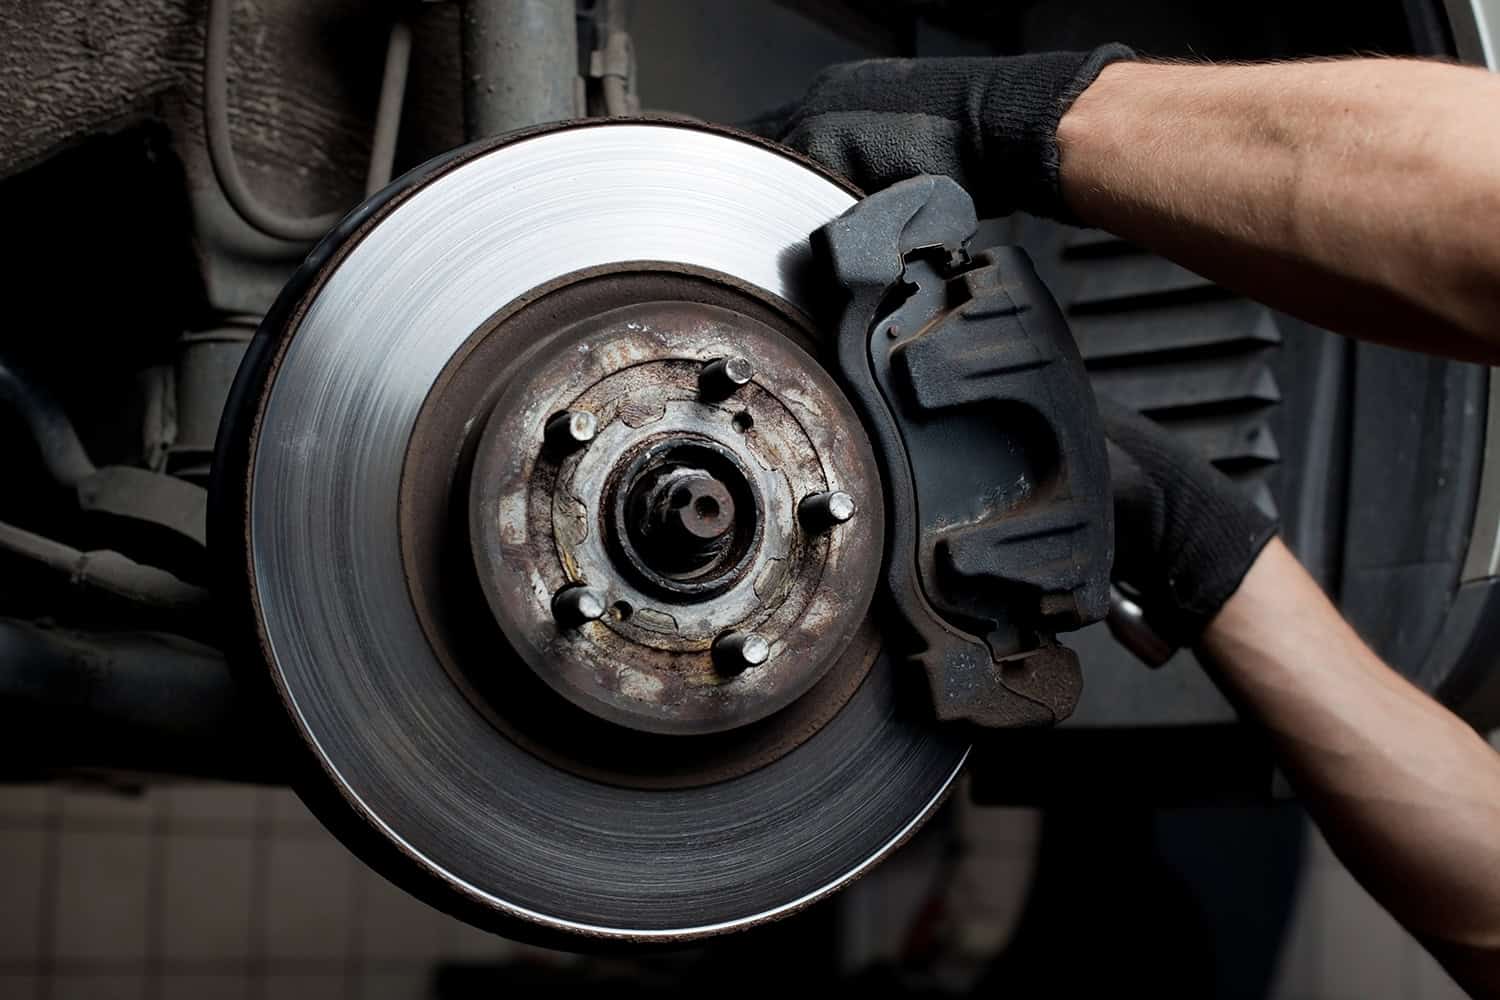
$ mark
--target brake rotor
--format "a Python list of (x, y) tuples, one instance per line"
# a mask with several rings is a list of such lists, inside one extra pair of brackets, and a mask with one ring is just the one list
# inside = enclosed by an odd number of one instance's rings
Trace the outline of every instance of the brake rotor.
[(311, 256), (265, 321), (236, 385), (221, 437), (214, 492), (216, 552), (229, 554), (220, 592), (237, 597), (260, 654), (248, 672), (269, 681), (307, 765), (298, 791), (361, 856), (409, 890), (472, 921), (508, 932), (638, 940), (692, 938), (745, 927), (795, 910), (837, 889), (891, 851), (936, 808), (962, 765), (967, 747), (895, 673), (870, 616), (885, 529), (880, 481), (869, 442), (839, 388), (816, 360), (818, 332), (809, 320), (809, 235), (853, 204), (852, 192), (788, 153), (736, 134), (675, 123), (612, 122), (565, 125), (461, 150), (412, 173), (349, 217)]

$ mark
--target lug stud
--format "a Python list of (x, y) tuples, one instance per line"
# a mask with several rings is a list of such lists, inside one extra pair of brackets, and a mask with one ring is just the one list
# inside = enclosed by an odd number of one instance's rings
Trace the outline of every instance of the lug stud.
[(799, 518), (808, 530), (822, 533), (848, 521), (855, 515), (857, 509), (853, 496), (843, 491), (829, 491), (809, 495), (803, 499), (798, 508)]
[(743, 357), (734, 356), (711, 361), (704, 366), (699, 375), (699, 387), (701, 396), (709, 400), (721, 400), (733, 395), (737, 390), (751, 381), (754, 376), (754, 369), (750, 361)]
[(554, 618), (560, 627), (567, 628), (576, 627), (603, 617), (607, 609), (607, 598), (601, 591), (581, 584), (571, 584), (560, 589), (553, 595), (552, 608)]
[(714, 660), (719, 669), (725, 673), (736, 674), (748, 668), (760, 666), (769, 659), (771, 650), (769, 641), (758, 633), (748, 632), (731, 632), (721, 635), (715, 642), (713, 648)]
[(598, 429), (596, 417), (587, 411), (577, 410), (560, 412), (548, 420), (545, 429), (545, 438), (547, 446), (558, 454), (567, 454), (584, 446), (595, 438)]

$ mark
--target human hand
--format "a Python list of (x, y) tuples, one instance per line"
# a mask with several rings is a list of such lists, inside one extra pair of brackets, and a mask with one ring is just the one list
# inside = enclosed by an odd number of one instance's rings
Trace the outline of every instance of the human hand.
[(1115, 499), (1115, 560), (1112, 578), (1143, 608), (1150, 628), (1173, 646), (1195, 646), (1206, 627), (1237, 589), (1258, 555), (1276, 533), (1277, 521), (1259, 509), (1216, 469), (1150, 420), (1111, 400), (1100, 398), (1099, 404), (1107, 441)]
[(917, 174), (946, 174), (968, 189), (982, 217), (1018, 211), (1068, 220), (1058, 184), (1057, 124), (1073, 102), (1109, 63), (1134, 57), (1133, 51), (1123, 45), (1107, 45), (1091, 52), (1043, 53), (991, 58), (882, 59), (834, 65), (818, 76), (802, 100), (749, 124), (752, 130), (785, 143), (871, 192)]

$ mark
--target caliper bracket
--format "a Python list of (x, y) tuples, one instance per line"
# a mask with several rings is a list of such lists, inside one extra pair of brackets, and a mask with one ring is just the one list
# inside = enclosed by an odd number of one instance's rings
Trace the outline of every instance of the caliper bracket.
[(911, 656), (927, 674), (938, 717), (992, 727), (1054, 724), (1071, 714), (1082, 688), (1077, 654), (1057, 643), (1055, 634), (1101, 620), (1108, 609), (1113, 540), (1112, 508), (1105, 440), (1090, 383), (1066, 321), (1023, 250), (1007, 246), (968, 256), (977, 221), (970, 197), (947, 177), (923, 176), (903, 181), (861, 201), (813, 236), (815, 248), (846, 296), (834, 346), (837, 371), (877, 446), (889, 512), (884, 584)]

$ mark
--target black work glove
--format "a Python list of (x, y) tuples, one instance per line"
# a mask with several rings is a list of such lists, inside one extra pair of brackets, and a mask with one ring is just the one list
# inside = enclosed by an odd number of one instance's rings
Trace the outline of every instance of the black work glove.
[(871, 192), (918, 174), (946, 174), (968, 190), (982, 218), (1020, 211), (1070, 221), (1060, 195), (1057, 126), (1064, 113), (1109, 63), (1136, 57), (1124, 45), (1108, 45), (1090, 52), (1041, 53), (997, 58), (883, 59), (837, 65), (822, 72), (801, 101), (748, 124), (750, 130), (785, 143)]
[(1258, 555), (1276, 533), (1278, 524), (1207, 462), (1154, 423), (1130, 409), (1101, 396), (1099, 404), (1107, 441), (1115, 499), (1116, 550), (1113, 577), (1121, 587), (1137, 596), (1152, 629), (1173, 646), (1195, 646), (1204, 628), (1234, 593)]

